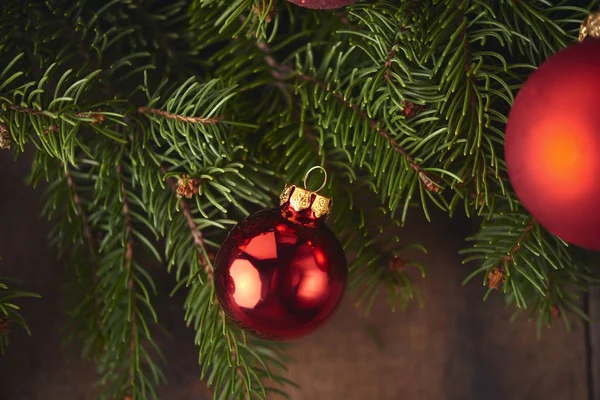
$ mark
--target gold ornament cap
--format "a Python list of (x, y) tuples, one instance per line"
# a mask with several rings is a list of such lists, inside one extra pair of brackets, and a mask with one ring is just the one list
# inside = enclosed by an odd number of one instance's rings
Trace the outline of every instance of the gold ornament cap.
[[(324, 168), (317, 166), (310, 169), (306, 174), (304, 178), (304, 188), (301, 188), (296, 185), (291, 184), (287, 184), (280, 196), (280, 205), (283, 205), (289, 202), (289, 205), (297, 212), (305, 211), (310, 209), (316, 218), (320, 218), (329, 214), (333, 203), (332, 199), (321, 195), (317, 193), (326, 185), (327, 179), (327, 174)], [(317, 169), (321, 169), (325, 175), (324, 181), (320, 188), (314, 191), (311, 191), (306, 188), (307, 179), (310, 173)]]
[(581, 42), (588, 36), (593, 38), (600, 39), (600, 12), (594, 12), (589, 15), (582, 23), (580, 28), (578, 41)]

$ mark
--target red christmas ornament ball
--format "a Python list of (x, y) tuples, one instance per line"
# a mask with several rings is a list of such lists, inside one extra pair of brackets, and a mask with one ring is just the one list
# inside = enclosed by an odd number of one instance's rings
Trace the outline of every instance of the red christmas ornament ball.
[(314, 9), (335, 9), (343, 7), (354, 3), (359, 0), (287, 0), (291, 3), (304, 7)]
[(314, 331), (326, 323), (337, 307), (345, 290), (348, 270), (345, 255), (341, 245), (335, 235), (324, 223), (324, 217), (316, 217), (314, 212), (309, 209), (297, 212), (288, 200), (279, 208), (264, 210), (251, 215), (234, 227), (222, 245), (215, 260), (214, 280), (217, 298), (226, 314), (242, 328), (257, 336), (265, 339), (282, 341), (300, 338)]
[(505, 141), (505, 156), (509, 177), (517, 196), (526, 209), (549, 231), (568, 242), (592, 250), (600, 250), (600, 39), (586, 39), (586, 41), (572, 45), (554, 55), (531, 74), (518, 93), (508, 118)]

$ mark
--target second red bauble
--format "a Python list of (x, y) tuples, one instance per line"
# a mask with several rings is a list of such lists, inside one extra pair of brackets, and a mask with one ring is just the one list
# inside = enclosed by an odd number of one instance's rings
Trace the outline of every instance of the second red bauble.
[(354, 3), (359, 0), (287, 0), (291, 3), (304, 7), (314, 9), (334, 9), (349, 5)]
[(591, 38), (582, 43), (574, 44), (554, 55), (533, 72), (519, 91), (508, 117), (505, 141), (505, 155), (510, 181), (521, 203), (546, 229), (568, 242), (591, 250), (600, 250), (600, 40)]

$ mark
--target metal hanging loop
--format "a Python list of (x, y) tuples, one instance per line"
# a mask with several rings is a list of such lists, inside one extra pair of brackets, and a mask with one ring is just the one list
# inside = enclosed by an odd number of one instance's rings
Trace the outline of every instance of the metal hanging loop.
[(304, 178), (304, 188), (308, 190), (307, 187), (307, 181), (308, 177), (313, 170), (319, 169), (323, 171), (324, 175), (324, 180), (322, 184), (318, 189), (314, 191), (316, 193), (323, 189), (325, 186), (327, 182), (328, 176), (327, 177), (327, 172), (323, 167), (319, 166), (314, 166), (308, 170)]

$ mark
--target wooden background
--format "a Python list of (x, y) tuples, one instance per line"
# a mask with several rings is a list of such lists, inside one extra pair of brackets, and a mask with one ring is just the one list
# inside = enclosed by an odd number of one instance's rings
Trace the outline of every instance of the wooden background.
[[(471, 222), (460, 218), (452, 220), (438, 213), (431, 224), (416, 217), (404, 231), (408, 241), (426, 244), (430, 254), (419, 257), (426, 263), (428, 276), (422, 283), (423, 309), (415, 302), (404, 312), (391, 313), (383, 298), (378, 301), (369, 317), (352, 306), (352, 296), (347, 296), (343, 305), (330, 324), (317, 333), (293, 344), (289, 352), (297, 361), (290, 365), (289, 377), (301, 385), (301, 389), (292, 391), (293, 400), (360, 400), (371, 399), (390, 400), (469, 399), (504, 400), (509, 399), (600, 400), (600, 354), (596, 338), (600, 337), (598, 326), (578, 325), (569, 333), (560, 322), (545, 330), (541, 339), (536, 339), (535, 326), (523, 317), (510, 324), (511, 311), (505, 308), (499, 294), (482, 303), (484, 289), (478, 280), (464, 287), (460, 284), (472, 267), (462, 265), (458, 252), (471, 228)], [(23, 279), (27, 289), (41, 293), (45, 299), (22, 301), (23, 311), (34, 331), (31, 339), (15, 327), (7, 355), (0, 358), (0, 400), (85, 400), (93, 397), (94, 368), (79, 360), (77, 355), (60, 349), (62, 321), (60, 287), (62, 268), (46, 240), (49, 224), (39, 219), (40, 193), (23, 184), (28, 160), (13, 161), (9, 152), (0, 150), (0, 256), (0, 274)], [(193, 332), (184, 327), (180, 298), (163, 297), (156, 302), (161, 321), (174, 337), (158, 339), (169, 359), (166, 371), (170, 384), (161, 388), (162, 398), (168, 400), (204, 400), (209, 398), (206, 388), (198, 379), (197, 352), (193, 345)], [(591, 314), (600, 315), (600, 295), (593, 293), (588, 302)], [(168, 285), (173, 277), (163, 274), (159, 280)]]

